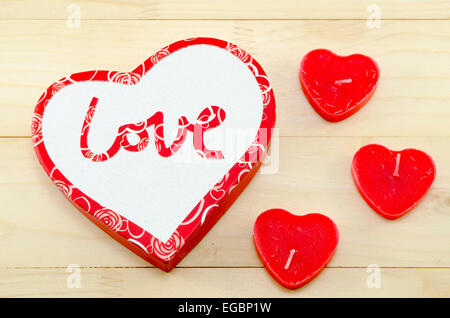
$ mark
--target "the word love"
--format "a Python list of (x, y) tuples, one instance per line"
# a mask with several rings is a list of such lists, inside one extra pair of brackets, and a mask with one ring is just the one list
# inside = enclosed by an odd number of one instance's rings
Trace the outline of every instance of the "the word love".
[[(159, 111), (144, 121), (134, 124), (127, 124), (119, 127), (116, 138), (111, 146), (106, 152), (100, 153), (94, 153), (88, 146), (88, 136), (90, 127), (98, 102), (98, 97), (93, 97), (87, 112), (85, 118), (82, 128), (80, 142), (81, 151), (84, 157), (96, 162), (106, 161), (112, 157), (122, 148), (127, 151), (136, 152), (144, 150), (149, 145), (149, 134), (147, 129), (154, 125), (154, 137), (156, 150), (161, 157), (170, 157), (178, 151), (184, 142), (188, 132), (193, 132), (193, 147), (200, 156), (207, 159), (224, 159), (223, 153), (219, 150), (218, 151), (207, 149), (204, 143), (204, 133), (209, 130), (218, 126), (222, 123), (225, 118), (225, 111), (221, 108), (217, 106), (213, 106), (207, 107), (202, 110), (194, 123), (190, 123), (185, 116), (179, 117), (177, 136), (170, 146), (166, 147), (164, 135), (164, 120), (163, 113)], [(135, 143), (130, 143), (128, 135), (134, 134), (140, 139)]]

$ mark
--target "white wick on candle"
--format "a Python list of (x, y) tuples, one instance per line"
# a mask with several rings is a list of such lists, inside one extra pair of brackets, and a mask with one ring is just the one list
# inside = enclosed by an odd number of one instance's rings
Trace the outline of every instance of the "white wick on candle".
[(291, 248), (290, 253), (284, 268), (286, 270), (288, 270), (293, 257), (296, 251), (295, 249), (292, 249)]
[(398, 177), (399, 175), (399, 167), (401, 155), (399, 152), (396, 157), (396, 162), (395, 169), (393, 175), (394, 176)]
[(352, 79), (343, 79), (341, 80), (336, 80), (335, 83), (337, 85), (349, 83), (352, 83)]

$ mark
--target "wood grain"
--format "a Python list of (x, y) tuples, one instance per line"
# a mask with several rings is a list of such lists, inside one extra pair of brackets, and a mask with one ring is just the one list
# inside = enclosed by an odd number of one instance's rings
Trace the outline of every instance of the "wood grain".
[[(72, 73), (94, 69), (131, 70), (157, 50), (174, 41), (200, 34), (229, 40), (249, 51), (263, 66), (271, 79), (277, 102), (277, 125), (282, 136), (450, 136), (450, 110), (448, 106), (450, 99), (450, 21), (385, 21), (381, 29), (368, 29), (362, 21), (191, 21), (187, 23), (179, 21), (83, 21), (81, 29), (69, 29), (60, 21), (0, 21), (0, 40), (4, 48), (0, 52), (0, 136), (30, 136), (30, 117), (37, 101), (44, 90), (55, 81)], [(370, 55), (379, 63), (381, 70), (380, 84), (372, 100), (358, 113), (341, 123), (328, 123), (316, 114), (302, 93), (298, 78), (298, 67), (303, 54), (318, 47), (327, 47), (341, 54), (360, 52)]]
[(64, 268), (48, 269), (40, 268), (38, 269), (0, 269), (0, 280), (2, 284), (0, 291), (0, 297), (161, 297), (186, 297), (189, 291), (189, 297), (252, 297), (412, 297), (449, 297), (450, 269), (402, 269), (380, 268), (381, 288), (368, 288), (366, 268), (326, 269), (313, 281), (298, 290), (287, 290), (277, 285), (263, 268), (210, 268), (174, 269), (169, 275), (155, 268), (81, 268), (81, 288), (68, 288), (66, 283), (69, 275)]
[[(135, 1), (69, 0), (2, 0), (0, 4), (0, 181), (0, 297), (30, 296), (194, 297), (450, 297), (450, 124), (450, 2), (446, 0), (379, 0), (375, 1), (293, 0), (276, 1), (200, 0)], [(72, 73), (93, 69), (132, 70), (158, 49), (174, 41), (199, 35), (215, 37), (234, 42), (252, 54), (262, 65), (271, 79), (277, 102), (277, 125), (281, 137), (272, 143), (271, 156), (278, 168), (275, 174), (258, 173), (242, 195), (199, 245), (169, 275), (154, 268), (115, 242), (79, 213), (52, 184), (41, 168), (34, 154), (30, 138), (30, 122), (35, 103), (45, 88), (56, 80)], [(254, 221), (259, 213), (275, 206), (297, 213), (321, 212), (331, 217), (340, 229), (340, 242), (335, 257), (321, 275), (298, 291), (288, 291), (276, 284), (263, 268), (253, 247), (251, 234)], [(350, 175), (350, 160), (358, 148), (369, 143), (381, 143), (394, 149), (413, 147), (427, 151), (437, 162), (437, 177), (430, 191), (418, 207), (403, 218), (393, 221), (385, 220), (371, 210), (358, 194)], [(378, 61), (381, 71), (380, 84), (373, 98), (360, 112), (340, 123), (329, 123), (321, 119), (310, 107), (301, 91), (298, 79), (298, 67), (301, 59), (308, 51), (321, 47), (329, 48), (339, 54), (364, 53)], [(82, 289), (69, 289), (66, 285), (68, 264), (81, 265)], [(372, 263), (381, 266), (381, 288), (368, 288), (366, 267)], [(376, 4), (381, 11), (381, 28), (369, 28), (365, 22), (371, 16), (370, 4)], [(68, 4), (79, 5), (81, 22), (79, 28), (68, 28), (67, 21), (73, 12)]]
[[(212, 266), (262, 266), (253, 247), (251, 234), (255, 218), (263, 211), (277, 206), (299, 214), (318, 212), (328, 215), (336, 222), (340, 231), (340, 244), (330, 266), (366, 266), (373, 263), (381, 266), (430, 267), (450, 267), (450, 213), (450, 159), (448, 149), (449, 137), (434, 138), (338, 137), (329, 138), (317, 137), (282, 137), (279, 142), (279, 168), (276, 174), (258, 174), (226, 214), (202, 241), (179, 265), (183, 267)], [(0, 222), (1, 234), (0, 251), (9, 257), (0, 257), (0, 267), (36, 266), (53, 267), (74, 263), (84, 266), (147, 266), (148, 264), (111, 239), (77, 211), (54, 186), (41, 168), (34, 154), (30, 139), (0, 139), (0, 200), (3, 204)], [(353, 153), (360, 147), (371, 142), (381, 143), (395, 149), (414, 147), (427, 151), (437, 162), (437, 178), (429, 193), (417, 208), (403, 218), (393, 221), (384, 219), (371, 210), (357, 192), (350, 174), (350, 165)], [(272, 143), (272, 151), (276, 151), (276, 143)]]
[(379, 5), (382, 19), (448, 19), (450, 15), (450, 3), (445, 0), (429, 0), (425, 1), (415, 0), (379, 0), (375, 1), (355, 0), (340, 1), (328, 0), (307, 0), (303, 1), (291, 0), (272, 1), (268, 0), (249, 0), (245, 1), (237, 0), (197, 0), (193, 1), (177, 0), (167, 0), (163, 1), (153, 0), (130, 1), (122, 0), (109, 0), (106, 5), (104, 1), (96, 0), (42, 0), (38, 1), (12, 0), (3, 0), (1, 6), (0, 19), (66, 19), (70, 12), (69, 4), (76, 4), (81, 8), (81, 19), (221, 19), (366, 19), (369, 15), (368, 6), (372, 4)]

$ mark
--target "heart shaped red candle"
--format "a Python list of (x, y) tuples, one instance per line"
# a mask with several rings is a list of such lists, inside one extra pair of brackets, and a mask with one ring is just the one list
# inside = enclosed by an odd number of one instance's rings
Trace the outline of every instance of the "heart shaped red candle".
[(358, 111), (368, 101), (375, 91), (379, 75), (379, 70), (375, 61), (369, 57), (360, 54), (356, 54), (347, 56), (339, 56), (328, 50), (324, 49), (318, 49), (312, 51), (305, 55), (301, 63), (300, 72), (300, 81), (304, 92), (311, 105), (324, 119), (334, 122), (343, 120)]
[(302, 216), (298, 216), (281, 209), (271, 209), (260, 214), (255, 223), (254, 230), (254, 242), (258, 253), (265, 267), (278, 283), (287, 288), (292, 289), (298, 288), (312, 280), (326, 265), (331, 259), (337, 246), (339, 236), (337, 227), (332, 220), (321, 214), (309, 214)]
[(361, 148), (354, 156), (352, 164), (352, 175), (358, 189), (362, 196), (373, 209), (382, 216), (389, 219), (395, 219), (405, 214), (415, 207), (424, 196), (430, 187), (435, 177), (436, 171), (435, 165), (431, 157), (422, 151), (414, 149), (407, 149), (400, 151), (393, 151), (383, 146), (375, 144), (371, 144)]

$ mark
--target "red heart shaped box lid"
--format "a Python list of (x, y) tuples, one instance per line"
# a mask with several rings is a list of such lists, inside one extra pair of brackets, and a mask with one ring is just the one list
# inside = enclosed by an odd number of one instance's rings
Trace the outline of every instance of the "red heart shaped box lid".
[(317, 113), (327, 120), (333, 122), (340, 121), (352, 115), (364, 106), (373, 94), (376, 88), (379, 75), (379, 69), (375, 61), (370, 57), (360, 54), (355, 54), (347, 56), (340, 56), (326, 49), (317, 49), (306, 54), (302, 60), (300, 68), (300, 80), (302, 88), (308, 100)]
[[(46, 173), (67, 198), (87, 217), (111, 236), (138, 255), (163, 270), (170, 271), (201, 239), (225, 212), (244, 189), (260, 166), (269, 146), (275, 121), (275, 100), (269, 80), (261, 66), (245, 51), (233, 44), (219, 39), (198, 37), (175, 42), (158, 51), (131, 72), (123, 72), (98, 70), (72, 74), (50, 85), (40, 98), (36, 106), (32, 122), (32, 139), (37, 156)], [(204, 170), (201, 165), (192, 166), (198, 173), (192, 178), (183, 178), (181, 169), (166, 158), (171, 156), (178, 148), (169, 148), (161, 155), (163, 144), (159, 132), (162, 125), (150, 128), (145, 126), (147, 121), (157, 115), (162, 119), (162, 110), (158, 107), (164, 107), (164, 116), (168, 113), (175, 119), (180, 118), (179, 129), (191, 137), (195, 129), (185, 124), (186, 120), (193, 121), (199, 115), (195, 125), (204, 131), (203, 121), (216, 113), (214, 125), (221, 127), (231, 122), (249, 123), (244, 118), (246, 110), (252, 121), (252, 136), (248, 136), (242, 149), (219, 169), (209, 166), (209, 172), (216, 169), (204, 186), (206, 190), (199, 190)], [(114, 143), (110, 151), (95, 155), (88, 149), (83, 136), (88, 133), (93, 136), (87, 143), (105, 138), (106, 142), (98, 144), (97, 149), (102, 150), (111, 145), (118, 127), (126, 129), (119, 132), (119, 137), (126, 137), (125, 130), (131, 130), (142, 139), (134, 146), (126, 138)], [(159, 206), (167, 210), (167, 206), (180, 201), (180, 196), (173, 194), (175, 190), (194, 202), (185, 205), (187, 209), (178, 209), (180, 213), (172, 219), (165, 219), (160, 209), (149, 209), (148, 206), (158, 200), (162, 202)], [(127, 192), (132, 199), (136, 191), (160, 191), (162, 181), (169, 182), (166, 188), (170, 190), (159, 196), (140, 195), (131, 200), (123, 200), (120, 193)], [(152, 169), (152, 173), (158, 174), (160, 170), (147, 159), (164, 162), (163, 168), (172, 175), (161, 174), (160, 178), (152, 178), (137, 168), (137, 158), (145, 169)], [(89, 164), (88, 168), (102, 163), (114, 173), (114, 179), (108, 175), (99, 173), (96, 179), (80, 166)], [(208, 160), (201, 156), (206, 153), (194, 152), (202, 142), (196, 144), (194, 139), (194, 144), (185, 142), (180, 151), (188, 150), (194, 156), (200, 155), (198, 160)], [(117, 209), (105, 203), (106, 199), (118, 204), (133, 203), (143, 209)], [(176, 102), (148, 104), (148, 97), (177, 98)], [(158, 236), (150, 226), (157, 228), (152, 221), (157, 219), (158, 225), (167, 226), (166, 231)], [(154, 129), (154, 145), (149, 145), (147, 129)], [(217, 61), (229, 60), (234, 69), (221, 71), (225, 66)], [(201, 77), (201, 81), (185, 80), (197, 74), (207, 74), (207, 79)], [(76, 165), (62, 158), (76, 153)], [(113, 121), (100, 121), (110, 115), (113, 109), (117, 110)], [(116, 164), (125, 158), (131, 162), (123, 168)], [(211, 96), (210, 85), (220, 93), (220, 97)], [(186, 195), (182, 191), (199, 191), (199, 196)], [(245, 88), (238, 84), (244, 82), (251, 88), (251, 97)], [(254, 102), (256, 111), (247, 111), (253, 104), (246, 103), (250, 99)], [(223, 88), (223, 83), (236, 88), (230, 91)], [(144, 226), (135, 219), (143, 218), (148, 224)], [(86, 185), (79, 181), (89, 177), (90, 183)], [(134, 181), (133, 177), (140, 178), (144, 186)], [(170, 76), (163, 75), (169, 64)], [(165, 87), (176, 82), (175, 89)], [(222, 105), (214, 106), (218, 97)], [(187, 92), (189, 96), (180, 93), (182, 88)], [(159, 182), (157, 187), (155, 183), (148, 186), (147, 182)], [(115, 182), (116, 188), (111, 188), (111, 182)], [(91, 195), (101, 191), (102, 196)], [(232, 126), (239, 129), (249, 126)], [(206, 62), (213, 65), (205, 67)]]
[(422, 151), (415, 149), (407, 149), (400, 151), (393, 151), (381, 145), (375, 144), (371, 144), (365, 146), (358, 150), (354, 156), (352, 164), (352, 175), (359, 192), (372, 209), (382, 216), (389, 219), (395, 219), (404, 215), (416, 206), (425, 195), (433, 182), (435, 177), (436, 171), (435, 163), (429, 155)]
[(254, 243), (259, 256), (267, 270), (278, 283), (287, 288), (292, 289), (299, 288), (310, 281), (319, 274), (322, 269), (328, 264), (335, 252), (339, 238), (338, 229), (331, 219), (321, 214), (316, 213), (300, 216), (292, 214), (282, 209), (272, 209), (259, 214), (254, 226)]

